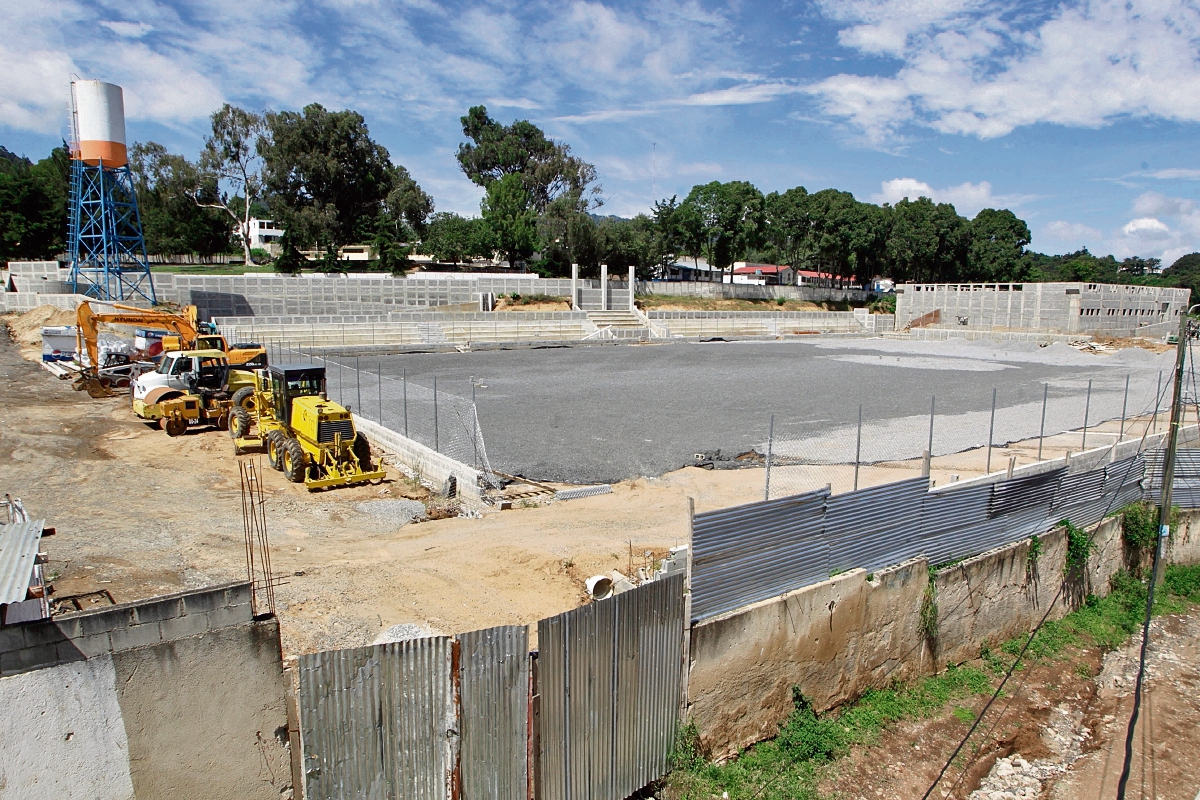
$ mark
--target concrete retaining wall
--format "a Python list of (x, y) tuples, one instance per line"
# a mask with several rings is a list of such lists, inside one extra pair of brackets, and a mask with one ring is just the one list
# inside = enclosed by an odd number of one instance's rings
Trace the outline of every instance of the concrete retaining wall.
[(364, 433), (374, 447), (393, 456), (406, 466), (444, 492), (450, 477), (454, 477), (458, 496), (471, 503), (480, 504), (482, 496), (482, 473), (470, 466), (439, 453), (428, 447), (356, 414), (354, 418), (356, 428)]
[(13, 798), (56, 797), (112, 800), (191, 797), (276, 800), (291, 788), (286, 692), (277, 621), (251, 618), (249, 584), (242, 583), (177, 594), (0, 629), (0, 741), (4, 742), (4, 758), (0, 760), (0, 795)]
[(1000, 283), (996, 284), (906, 284), (897, 288), (897, 327), (902, 328), (921, 315), (940, 309), (943, 323), (954, 323), (958, 317), (966, 321), (966, 326), (982, 329), (1035, 329), (1061, 333), (1101, 332), (1116, 335), (1162, 335), (1169, 327), (1179, 325), (1179, 316), (1187, 307), (1190, 291), (1186, 289), (1124, 285), (1080, 283)]
[(726, 284), (714, 282), (692, 281), (637, 281), (635, 295), (665, 295), (698, 297), (716, 299), (749, 299), (772, 300), (780, 298), (813, 302), (831, 301), (866, 302), (873, 296), (870, 292), (853, 288), (843, 289), (819, 287), (777, 286), (764, 286), (745, 284)]
[[(1049, 609), (1051, 619), (1060, 618), (1089, 594), (1106, 595), (1111, 576), (1128, 564), (1117, 517), (1098, 524), (1087, 574), (1054, 603), (1066, 559), (1066, 532), (1053, 531), (1041, 537), (1042, 549), (1035, 570), (1027, 570), (1029, 540), (998, 548), (935, 573), (939, 634), (931, 644), (919, 630), (919, 611), (929, 576), (927, 560), (919, 558), (868, 576), (858, 569), (805, 588), (698, 624), (692, 628), (687, 713), (698, 729), (703, 749), (714, 758), (727, 758), (754, 742), (773, 736), (792, 709), (791, 690), (795, 685), (823, 712), (898, 679), (907, 680), (976, 657), (984, 644), (996, 645), (1031, 630)], [(1200, 512), (1192, 512), (1172, 537), (1168, 555), (1173, 563), (1200, 563)]]

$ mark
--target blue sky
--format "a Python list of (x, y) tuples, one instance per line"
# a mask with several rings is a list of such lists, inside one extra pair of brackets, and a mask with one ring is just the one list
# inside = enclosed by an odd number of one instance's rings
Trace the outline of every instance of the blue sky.
[(543, 3), (195, 0), (0, 0), (0, 144), (38, 159), (65, 134), (67, 86), (71, 74), (119, 83), (125, 90), (129, 140), (155, 140), (192, 157), (197, 153), (211, 112), (224, 101), (256, 109), (296, 109), (310, 102), (361, 111), (378, 141), (434, 196), (438, 209), (476, 214), (480, 193), (458, 170), (453, 154), (462, 137), (458, 117), (480, 102), (502, 121), (527, 117), (598, 166), (609, 213), (628, 215), (647, 210), (654, 196), (685, 195), (692, 185), (713, 180), (748, 179), (765, 191), (835, 187), (876, 203), (927, 194), (971, 217), (982, 207), (1009, 207), (1031, 224), (1034, 250), (1056, 253), (1087, 245), (1093, 252), (1173, 258), (1200, 248), (1200, 6), (1178, 0), (1107, 0), (1056, 4), (970, 0), (866, 0), (714, 4), (669, 0), (642, 3), (558, 2)]

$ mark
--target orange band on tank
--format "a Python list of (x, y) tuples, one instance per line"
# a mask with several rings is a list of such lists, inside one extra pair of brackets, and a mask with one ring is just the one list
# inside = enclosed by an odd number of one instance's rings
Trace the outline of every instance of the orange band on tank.
[(79, 148), (76, 158), (94, 166), (102, 161), (105, 166), (114, 167), (125, 166), (128, 162), (128, 158), (126, 145), (115, 142), (99, 140), (83, 140), (78, 143)]

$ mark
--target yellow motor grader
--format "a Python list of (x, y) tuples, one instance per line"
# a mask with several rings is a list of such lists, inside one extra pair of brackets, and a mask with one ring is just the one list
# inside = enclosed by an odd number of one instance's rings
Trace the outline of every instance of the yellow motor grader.
[(382, 480), (386, 473), (372, 464), (369, 442), (361, 431), (356, 431), (352, 414), (348, 409), (327, 399), (325, 368), (310, 364), (274, 365), (257, 372), (252, 412), (243, 405), (233, 404), (229, 419), (229, 428), (236, 454), (255, 449), (265, 449), (271, 466), (281, 471), (291, 482), (302, 483), (310, 490)]

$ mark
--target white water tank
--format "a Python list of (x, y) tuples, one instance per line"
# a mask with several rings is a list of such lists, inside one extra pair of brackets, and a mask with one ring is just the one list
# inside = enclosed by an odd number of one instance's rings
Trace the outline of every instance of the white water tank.
[(73, 114), (73, 124), (77, 148), (72, 156), (92, 165), (103, 163), (104, 166), (119, 167), (128, 163), (122, 88), (116, 85), (96, 80), (78, 80), (71, 83)]

